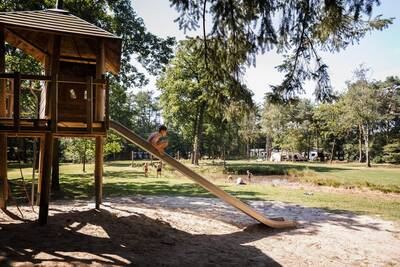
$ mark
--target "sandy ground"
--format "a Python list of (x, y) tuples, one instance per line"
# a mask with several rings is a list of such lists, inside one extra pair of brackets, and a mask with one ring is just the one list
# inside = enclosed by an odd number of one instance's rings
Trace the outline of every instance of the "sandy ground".
[[(92, 201), (57, 201), (52, 203), (48, 227), (40, 227), (34, 221), (38, 216), (28, 207), (21, 208), (26, 220), (22, 221), (0, 212), (0, 265), (24, 266), (35, 265), (55, 266), (110, 265), (124, 266), (128, 265), (149, 266), (333, 266), (353, 265), (358, 266), (400, 266), (400, 229), (399, 224), (377, 218), (347, 214), (335, 214), (319, 209), (309, 208), (277, 202), (249, 201), (248, 203), (261, 212), (272, 217), (281, 216), (299, 221), (299, 228), (291, 230), (274, 230), (260, 225), (245, 215), (238, 212), (216, 199), (185, 197), (138, 197), (105, 199), (102, 211), (94, 211)], [(11, 207), (9, 212), (19, 215), (16, 209)]]

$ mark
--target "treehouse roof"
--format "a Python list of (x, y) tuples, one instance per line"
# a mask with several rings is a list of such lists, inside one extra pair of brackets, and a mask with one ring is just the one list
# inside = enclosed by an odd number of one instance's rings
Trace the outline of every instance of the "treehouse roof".
[(98, 51), (98, 42), (104, 39), (105, 51), (105, 60), (106, 70), (116, 74), (120, 71), (121, 44), (121, 39), (113, 34), (98, 27), (78, 17), (71, 14), (67, 11), (58, 9), (49, 9), (51, 10), (7, 12), (0, 12), (0, 25), (4, 26), (5, 35), (5, 39), (9, 44), (22, 50), (43, 63), (47, 55), (51, 55), (49, 34), (61, 36), (60, 61), (65, 61), (91, 64), (95, 64)]

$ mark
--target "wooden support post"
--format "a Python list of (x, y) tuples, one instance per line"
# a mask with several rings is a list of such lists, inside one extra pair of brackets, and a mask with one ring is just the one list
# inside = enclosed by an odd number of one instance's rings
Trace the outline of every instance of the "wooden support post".
[(87, 118), (87, 129), (89, 133), (92, 133), (93, 129), (93, 77), (89, 76), (87, 78), (87, 83), (86, 87), (87, 97), (86, 101), (87, 105), (86, 104)]
[[(96, 91), (96, 118), (95, 118), (97, 122), (102, 122), (104, 121), (105, 113), (105, 90), (104, 86), (100, 85), (98, 85)], [(105, 74), (105, 44), (104, 39), (100, 39), (98, 43), (97, 55), (96, 60), (96, 79), (101, 79), (103, 74)]]
[[(0, 209), (6, 209), (7, 205), (8, 195), (8, 190), (7, 167), (7, 135), (4, 133), (0, 133)], [(7, 113), (6, 104), (7, 104), (6, 80), (0, 80), (0, 117), (6, 117)], [(1, 24), (0, 29), (0, 72), (5, 72), (5, 47), (4, 32), (4, 28)]]
[(21, 78), (21, 74), (18, 72), (17, 71), (14, 75), (14, 90), (13, 88), (14, 96), (14, 110), (13, 114), (14, 126), (15, 130), (18, 131), (20, 130), (20, 92)]
[(58, 77), (60, 61), (59, 62), (60, 57), (61, 43), (61, 35), (55, 35), (52, 43), (51, 66), (50, 65), (51, 73), (50, 96), (50, 100), (51, 124), (52, 131), (53, 133), (57, 131), (58, 115)]
[[(2, 79), (1, 81), (0, 79), (0, 117), (2, 117), (6, 116), (7, 112), (6, 108), (7, 100), (6, 83), (6, 79)], [(0, 72), (5, 72), (5, 47), (4, 30), (4, 26), (0, 24)]]
[(104, 142), (104, 138), (102, 137), (96, 137), (95, 152), (95, 169), (94, 173), (95, 179), (95, 191), (96, 209), (100, 209), (100, 204), (102, 203), (103, 179), (103, 162), (104, 164), (103, 158)]
[(43, 169), (41, 179), (40, 193), (39, 212), (39, 224), (42, 225), (48, 224), (47, 223), (49, 204), (50, 187), (51, 171), (52, 163), (53, 141), (53, 133), (46, 133), (44, 140), (44, 156), (43, 161), (40, 163), (44, 165), (42, 167)]
[(58, 75), (56, 74), (54, 75), (52, 75), (51, 88), (51, 119), (52, 123), (51, 124), (51, 128), (53, 133), (57, 132), (58, 116)]
[(11, 118), (14, 108), (14, 95), (13, 91), (14, 85), (14, 81), (15, 80), (11, 79), (9, 85), (9, 93), (8, 104), (9, 104), (8, 108), (7, 117)]
[[(99, 209), (102, 202), (103, 176), (103, 163), (104, 137), (96, 137), (95, 158), (95, 169), (94, 173), (95, 183), (96, 209)], [(96, 114), (95, 118), (96, 122), (104, 122), (105, 112), (105, 90), (104, 86), (96, 86)], [(101, 79), (105, 73), (105, 44), (104, 39), (99, 39), (98, 46), (96, 58), (96, 79)], [(104, 128), (106, 126), (103, 124)]]
[(37, 185), (37, 190), (36, 205), (39, 205), (41, 192), (41, 187), (43, 174), (44, 158), (45, 143), (45, 139), (46, 138), (42, 137), (38, 140), (40, 140), (39, 155), (39, 172)]
[[(106, 79), (106, 86), (105, 91), (106, 95), (105, 100), (105, 126), (106, 130), (109, 130), (110, 119), (109, 116), (109, 81), (107, 77)], [(105, 75), (102, 76), (105, 78)]]
[(7, 135), (3, 134), (0, 134), (0, 186), (0, 208), (2, 209), (6, 209), (7, 205), (8, 195), (8, 189), (7, 168)]
[(60, 144), (59, 138), (54, 138), (53, 146), (53, 150), (52, 169), (51, 190), (53, 192), (55, 192), (60, 191), (59, 174), (59, 142)]

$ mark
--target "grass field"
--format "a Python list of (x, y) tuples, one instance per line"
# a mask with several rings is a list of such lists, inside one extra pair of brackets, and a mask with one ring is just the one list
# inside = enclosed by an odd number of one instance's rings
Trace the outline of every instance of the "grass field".
[(244, 174), (248, 168), (252, 173), (260, 175), (288, 175), (291, 180), (302, 182), (307, 182), (319, 185), (324, 185), (338, 187), (350, 187), (367, 188), (384, 192), (389, 192), (400, 193), (400, 166), (393, 166), (377, 165), (371, 168), (368, 168), (360, 164), (332, 164), (310, 163), (270, 163), (266, 164), (261, 162), (255, 162), (238, 161), (234, 162), (228, 162), (227, 171), (234, 173)]
[[(359, 214), (366, 214), (377, 215), (400, 222), (400, 195), (396, 194), (387, 195), (382, 193), (365, 195), (361, 192), (346, 191), (338, 192), (325, 192), (318, 190), (313, 190), (313, 195), (305, 195), (305, 190), (300, 188), (290, 188), (283, 186), (274, 186), (262, 184), (252, 184), (241, 187), (231, 183), (226, 183), (224, 179), (215, 179), (222, 176), (223, 166), (209, 162), (195, 169), (197, 171), (210, 178), (218, 185), (230, 193), (244, 200), (276, 200), (293, 203), (310, 207), (320, 207), (334, 212), (349, 211)], [(239, 174), (248, 169), (259, 175), (269, 175), (273, 169), (276, 174), (287, 174), (301, 182), (310, 181), (317, 184), (330, 184), (333, 180), (336, 186), (360, 186), (383, 188), (398, 188), (400, 183), (400, 168), (389, 168), (385, 166), (381, 166), (369, 169), (355, 165), (345, 165), (339, 164), (333, 165), (311, 164), (268, 164), (256, 162), (234, 161), (228, 162), (227, 170)], [(155, 178), (155, 170), (151, 168), (150, 177), (144, 177), (141, 167), (141, 163), (137, 161), (136, 167), (131, 167), (128, 161), (107, 162), (105, 166), (104, 193), (106, 197), (118, 196), (149, 195), (193, 196), (212, 197), (209, 193), (171, 169), (166, 167), (161, 178)], [(61, 186), (66, 195), (75, 198), (93, 198), (94, 192), (93, 165), (88, 165), (87, 172), (83, 173), (80, 165), (62, 164), (60, 170)], [(21, 187), (19, 169), (11, 168), (9, 175), (12, 185), (13, 195), (23, 197), (23, 191)], [(23, 171), (28, 189), (30, 185), (31, 169), (25, 167)], [(388, 190), (392, 192), (398, 192), (395, 190)]]

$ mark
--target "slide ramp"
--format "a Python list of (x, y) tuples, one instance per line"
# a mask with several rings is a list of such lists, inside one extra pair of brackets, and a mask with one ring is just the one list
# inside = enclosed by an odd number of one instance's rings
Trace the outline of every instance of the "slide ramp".
[(129, 141), (138, 146), (142, 149), (152, 154), (156, 157), (168, 164), (191, 180), (197, 183), (205, 189), (227, 203), (267, 226), (274, 228), (291, 228), (296, 226), (296, 222), (292, 221), (278, 220), (269, 219), (235, 197), (229, 194), (212, 183), (186, 166), (165, 153), (163, 154), (159, 153), (150, 143), (129, 129), (117, 122), (110, 120), (110, 128)]

